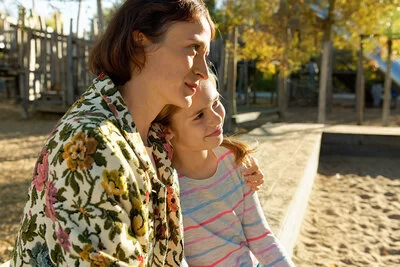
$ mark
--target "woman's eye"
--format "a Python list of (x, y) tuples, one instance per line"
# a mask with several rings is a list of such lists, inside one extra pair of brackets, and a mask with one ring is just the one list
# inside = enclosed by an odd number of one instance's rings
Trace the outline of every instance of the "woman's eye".
[(202, 118), (204, 115), (204, 113), (202, 112), (198, 114), (194, 119), (194, 120), (198, 120)]
[(197, 44), (192, 44), (194, 45), (190, 45), (192, 46), (190, 47), (193, 52), (197, 53), (200, 46)]
[(213, 108), (217, 108), (220, 104), (220, 101), (218, 100), (213, 103)]

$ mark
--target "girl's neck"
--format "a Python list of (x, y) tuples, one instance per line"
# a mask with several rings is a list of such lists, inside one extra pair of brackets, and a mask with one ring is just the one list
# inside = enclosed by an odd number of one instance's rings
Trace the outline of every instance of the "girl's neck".
[(199, 180), (206, 179), (212, 177), (215, 173), (217, 169), (218, 165), (218, 161), (216, 156), (212, 150), (208, 150), (192, 152), (184, 152), (179, 153), (174, 147), (174, 153), (172, 161), (173, 166), (177, 171), (180, 174), (190, 178)]
[(120, 92), (129, 110), (137, 130), (146, 146), (149, 146), (147, 139), (149, 130), (152, 122), (161, 110), (164, 105), (158, 105), (156, 99), (158, 99), (151, 94), (152, 90), (147, 89), (142, 86), (147, 83), (141, 83), (137, 79), (131, 80), (129, 81), (120, 88)]

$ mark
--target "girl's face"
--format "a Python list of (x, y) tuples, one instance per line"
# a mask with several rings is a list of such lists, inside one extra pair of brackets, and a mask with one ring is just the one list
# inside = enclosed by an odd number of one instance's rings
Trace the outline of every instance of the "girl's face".
[(214, 82), (209, 79), (205, 81), (202, 81), (196, 93), (193, 97), (193, 103), (189, 108), (181, 109), (171, 116), (168, 139), (171, 140), (175, 152), (192, 152), (212, 149), (220, 145), (223, 139), (223, 124), (225, 116), (225, 110), (219, 99), (219, 94), (216, 89)]
[(186, 108), (190, 106), (192, 102), (192, 98), (198, 89), (199, 82), (208, 78), (208, 71), (206, 63), (206, 58), (209, 52), (211, 36), (211, 28), (206, 18), (202, 17), (193, 22), (176, 22), (169, 26), (162, 42), (158, 44), (152, 43), (145, 38), (144, 44), (146, 55), (146, 60), (145, 65), (140, 74), (146, 76), (146, 81), (150, 86), (154, 93), (155, 104), (162, 106), (168, 104), (172, 104), (182, 108)]

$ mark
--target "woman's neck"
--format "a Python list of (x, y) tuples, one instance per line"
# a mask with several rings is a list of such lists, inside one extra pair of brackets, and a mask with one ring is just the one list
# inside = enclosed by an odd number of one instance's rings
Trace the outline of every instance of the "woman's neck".
[(214, 175), (217, 169), (218, 165), (218, 161), (216, 156), (213, 151), (209, 150), (200, 151), (192, 152), (181, 152), (174, 147), (174, 152), (172, 162), (173, 166), (177, 171), (180, 174), (193, 179), (205, 179), (209, 178)]
[(120, 88), (120, 92), (129, 110), (137, 130), (146, 146), (149, 146), (147, 139), (149, 130), (152, 122), (161, 110), (163, 106), (161, 105), (157, 105), (156, 97), (153, 97), (151, 89), (144, 88), (143, 84), (147, 84), (136, 80), (130, 80)]

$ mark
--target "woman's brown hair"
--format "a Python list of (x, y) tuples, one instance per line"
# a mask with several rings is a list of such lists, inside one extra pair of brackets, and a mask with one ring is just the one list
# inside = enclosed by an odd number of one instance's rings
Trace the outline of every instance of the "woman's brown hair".
[[(246, 144), (232, 137), (228, 137), (224, 136), (221, 146), (225, 147), (233, 153), (235, 157), (235, 164), (239, 165), (242, 164), (249, 165), (250, 163), (249, 155), (255, 152), (255, 148), (251, 148)], [(168, 104), (161, 111), (153, 122), (158, 123), (165, 127), (169, 127), (171, 123), (171, 118), (180, 108), (174, 105)], [(217, 81), (217, 76), (210, 71), (209, 80), (210, 78), (216, 87)], [(204, 81), (200, 81), (200, 86), (203, 86)]]
[(98, 75), (103, 72), (110, 76), (115, 85), (124, 85), (131, 77), (132, 71), (139, 71), (145, 66), (145, 53), (143, 48), (140, 44), (133, 36), (133, 32), (139, 32), (144, 34), (148, 39), (154, 43), (158, 43), (162, 42), (164, 36), (170, 25), (175, 22), (180, 21), (192, 22), (203, 16), (208, 20), (213, 37), (215, 33), (215, 26), (210, 16), (207, 8), (202, 0), (126, 0), (122, 6), (117, 10), (105, 32), (94, 46), (89, 57), (89, 66), (90, 70), (93, 74)]

